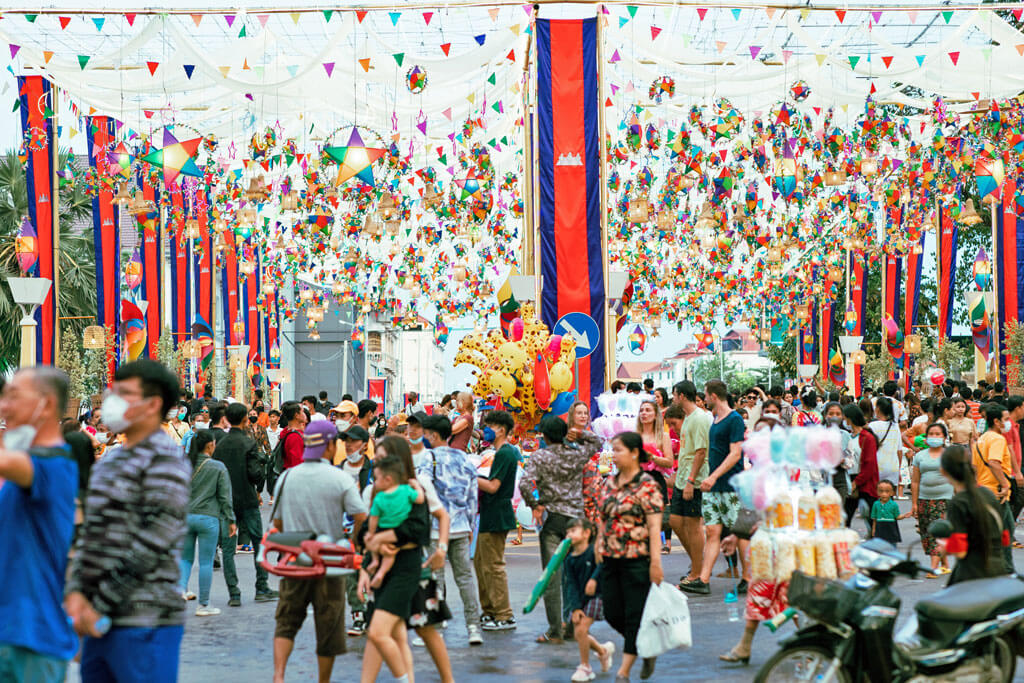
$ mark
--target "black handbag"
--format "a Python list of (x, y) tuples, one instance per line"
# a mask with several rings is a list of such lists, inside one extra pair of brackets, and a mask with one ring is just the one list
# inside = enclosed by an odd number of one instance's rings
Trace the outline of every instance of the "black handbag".
[(732, 533), (742, 540), (750, 540), (756, 529), (760, 521), (760, 515), (757, 511), (750, 509), (741, 507), (737, 515), (737, 518), (731, 529)]

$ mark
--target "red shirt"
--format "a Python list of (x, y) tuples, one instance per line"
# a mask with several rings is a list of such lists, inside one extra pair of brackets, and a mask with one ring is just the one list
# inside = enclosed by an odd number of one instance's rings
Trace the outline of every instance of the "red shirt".
[(1010, 431), (1003, 434), (1006, 439), (1011, 451), (1011, 453), (1018, 468), (1020, 468), (1022, 456), (1022, 447), (1018, 425), (1014, 422), (1013, 427)]
[(862, 429), (859, 435), (859, 443), (861, 448), (860, 469), (853, 482), (859, 493), (863, 493), (873, 498), (877, 498), (877, 487), (879, 480), (879, 473), (877, 461), (877, 451), (878, 443), (876, 437), (866, 429)]
[(283, 467), (286, 469), (293, 467), (302, 463), (304, 447), (302, 436), (300, 432), (286, 428), (281, 435), (283, 454)]

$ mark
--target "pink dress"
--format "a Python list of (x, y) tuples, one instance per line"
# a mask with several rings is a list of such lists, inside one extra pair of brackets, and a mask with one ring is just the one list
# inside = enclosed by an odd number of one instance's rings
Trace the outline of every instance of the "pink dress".
[[(642, 470), (649, 472), (657, 472), (666, 478), (666, 481), (672, 481), (674, 477), (674, 469), (671, 467), (665, 467), (657, 465), (653, 460), (651, 460), (641, 465)], [(667, 456), (663, 454), (661, 450), (655, 445), (645, 442), (643, 447), (651, 456), (662, 458), (668, 457), (672, 461), (671, 455)]]

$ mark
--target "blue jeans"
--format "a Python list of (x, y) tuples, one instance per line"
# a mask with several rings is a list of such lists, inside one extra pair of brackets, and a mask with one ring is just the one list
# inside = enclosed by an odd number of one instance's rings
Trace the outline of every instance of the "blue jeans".
[(82, 683), (178, 683), (179, 653), (184, 630), (182, 625), (150, 628), (138, 627), (114, 627), (102, 638), (84, 638), (80, 669)]
[(63, 660), (36, 652), (22, 647), (8, 644), (0, 644), (0, 681), (30, 681), (34, 683), (63, 683), (66, 674), (67, 662)]
[(213, 575), (213, 566), (220, 530), (219, 518), (202, 514), (188, 514), (186, 531), (180, 564), (181, 568), (181, 591), (186, 593), (196, 552), (196, 545), (198, 541), (199, 585), (199, 604), (208, 606)]

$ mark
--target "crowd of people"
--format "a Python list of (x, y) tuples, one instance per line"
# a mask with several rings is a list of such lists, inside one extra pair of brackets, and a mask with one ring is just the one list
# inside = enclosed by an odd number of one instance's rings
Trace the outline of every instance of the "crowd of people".
[[(708, 596), (728, 584), (747, 597), (744, 634), (721, 660), (746, 665), (757, 625), (785, 607), (784, 592), (750, 581), (748, 552), (759, 514), (744, 507), (730, 480), (747, 466), (743, 444), (752, 432), (823, 425), (840, 433), (843, 461), (823, 478), (842, 495), (848, 525), (893, 542), (902, 542), (899, 521), (913, 516), (934, 579), (949, 573), (951, 583), (1012, 572), (1013, 529), (1024, 502), (1020, 431), (1024, 422), (1024, 398), (1006, 395), (1000, 383), (976, 389), (951, 380), (926, 393), (919, 384), (905, 394), (891, 381), (856, 398), (842, 392), (754, 387), (738, 393), (721, 381), (676, 383), (671, 389), (635, 384), (610, 388), (642, 395), (634, 428), (603, 441), (591, 430), (591, 406), (576, 402), (564, 416), (547, 416), (532, 433), (520, 434), (512, 416), (459, 391), (426, 405), (415, 392), (389, 417), (373, 400), (307, 395), (272, 409), (258, 391), (248, 403), (182, 394), (177, 376), (154, 360), (120, 365), (102, 405), (78, 418), (65, 418), (69, 380), (60, 370), (41, 366), (15, 372), (0, 393), (3, 445), (0, 454), (0, 518), (6, 523), (0, 553), (0, 680), (63, 682), (68, 661), (78, 657), (82, 681), (176, 681), (187, 606), (195, 601), (195, 617), (217, 617), (222, 610), (210, 602), (215, 565), (220, 565), (232, 608), (243, 604), (236, 565), (238, 555), (252, 554), (256, 573), (251, 600), (276, 603), (273, 655), (274, 681), (283, 681), (297, 632), (312, 609), (320, 681), (329, 681), (336, 657), (347, 652), (346, 636), (366, 638), (360, 680), (375, 681), (384, 666), (396, 682), (412, 677), (413, 644), (424, 646), (443, 682), (455, 680), (440, 626), (453, 618), (445, 599), (447, 564), (461, 598), (469, 647), (484, 644), (483, 633), (515, 629), (505, 552), (512, 532), (523, 533), (516, 506), (525, 506), (537, 532), (540, 566), (561, 562), (543, 592), (547, 628), (535, 640), (554, 646), (574, 639), (581, 659), (570, 680), (587, 681), (611, 669), (618, 649), (617, 681), (628, 681), (638, 656), (637, 640), (647, 593), (666, 579), (661, 559), (678, 543), (692, 564), (674, 585), (692, 597)], [(280, 579), (276, 591), (258, 559), (267, 507), (272, 529), (346, 540), (362, 555), (355, 575)], [(592, 623), (603, 620), (622, 636), (621, 645), (591, 636)], [(928, 525), (944, 516), (954, 528), (948, 540), (929, 536)], [(655, 658), (641, 660), (640, 679), (653, 675)], [(724, 554), (725, 573), (713, 575)]]

